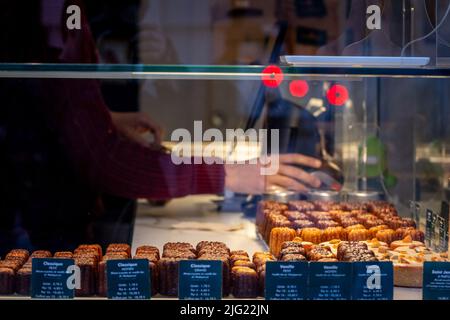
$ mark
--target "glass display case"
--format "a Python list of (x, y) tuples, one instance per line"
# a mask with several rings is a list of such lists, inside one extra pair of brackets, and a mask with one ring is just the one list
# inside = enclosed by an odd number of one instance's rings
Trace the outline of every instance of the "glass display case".
[[(217, 2), (210, 8), (197, 4), (190, 12), (200, 12), (195, 23), (164, 10), (172, 1), (138, 1), (122, 16), (111, 13), (111, 21), (94, 12), (102, 9), (87, 1), (91, 19), (80, 19), (81, 29), (67, 31), (51, 13), (41, 16), (47, 32), (46, 37), (32, 27), (33, 19), (17, 22), (3, 13), (0, 20), (18, 27), (12, 34), (0, 32), (0, 83), (0, 213), (0, 299), (27, 299), (36, 295), (31, 285), (35, 264), (39, 259), (66, 258), (79, 268), (80, 282), (72, 290), (76, 297), (109, 298), (107, 261), (147, 260), (153, 298), (178, 298), (180, 260), (221, 261), (224, 298), (264, 298), (266, 262), (274, 261), (315, 263), (392, 262), (395, 300), (422, 300), (423, 265), (425, 261), (448, 262), (450, 181), (450, 69), (446, 62), (450, 1), (345, 1), (327, 1), (274, 1), (264, 5), (246, 1)], [(160, 20), (176, 42), (154, 35), (146, 21)], [(157, 60), (152, 51), (158, 42), (164, 50)], [(156, 17), (141, 8), (149, 6), (159, 13)], [(319, 19), (326, 31), (313, 29)], [(43, 11), (61, 10), (47, 3)], [(359, 249), (344, 247), (350, 243), (361, 245)], [(23, 44), (26, 33), (32, 40)], [(185, 40), (196, 30), (191, 42)]]

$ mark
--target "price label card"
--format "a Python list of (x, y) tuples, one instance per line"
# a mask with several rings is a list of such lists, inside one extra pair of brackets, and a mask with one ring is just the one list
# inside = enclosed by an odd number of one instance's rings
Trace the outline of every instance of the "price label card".
[(307, 299), (307, 288), (309, 264), (306, 262), (267, 262), (266, 265), (265, 292), (265, 296), (266, 300), (302, 300)]
[(351, 279), (352, 272), (351, 263), (341, 262), (311, 262), (309, 268), (309, 284), (308, 295), (310, 300), (351, 300), (351, 285), (352, 277)]
[(357, 262), (352, 265), (353, 272), (352, 279), (352, 300), (393, 300), (394, 287), (393, 278), (393, 266), (392, 262)]
[(151, 298), (151, 294), (150, 271), (148, 259), (129, 259), (127, 260), (111, 260), (107, 261), (107, 276), (108, 290), (107, 295), (108, 299), (119, 300), (147, 300)]
[(182, 260), (179, 264), (179, 300), (218, 300), (222, 299), (222, 261)]
[(450, 262), (424, 262), (423, 283), (423, 300), (450, 300)]
[(73, 259), (52, 259), (34, 258), (32, 261), (31, 295), (32, 298), (39, 299), (74, 299), (74, 290), (79, 280), (79, 271), (78, 273)]

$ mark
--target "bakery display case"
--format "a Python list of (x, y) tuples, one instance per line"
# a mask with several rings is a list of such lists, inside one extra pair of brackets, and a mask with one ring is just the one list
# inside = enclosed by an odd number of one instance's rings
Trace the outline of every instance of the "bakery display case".
[[(450, 24), (450, 1), (414, 0), (220, 1), (188, 3), (171, 0), (136, 0), (128, 4), (99, 0), (76, 0), (65, 12), (65, 1), (34, 1), (25, 13), (18, 2), (5, 3), (0, 18), (0, 300), (63, 299), (205, 300), (209, 299), (310, 300), (418, 300), (438, 297), (437, 278), (430, 280), (429, 267), (449, 268), (450, 141), (450, 74), (448, 32)], [(292, 283), (281, 278), (278, 269), (298, 270)], [(378, 278), (372, 285), (360, 275), (362, 270), (374, 272)], [(337, 275), (327, 283), (321, 277), (329, 271)]]
[[(20, 88), (24, 94), (37, 87), (46, 94), (63, 89), (62, 83), (69, 84), (69, 91), (89, 88), (100, 82), (116, 82), (116, 88), (130, 80), (138, 82), (142, 89), (150, 82), (182, 84), (192, 83), (210, 93), (213, 102), (215, 90), (232, 86), (254, 86), (246, 100), (255, 101), (243, 114), (226, 114), (242, 129), (260, 128), (278, 132), (276, 140), (270, 140), (272, 155), (297, 153), (320, 159), (323, 164), (315, 169), (298, 166), (319, 179), (320, 184), (307, 190), (294, 192), (276, 185), (269, 175), (264, 177), (266, 189), (247, 198), (223, 188), (221, 192), (198, 192), (209, 195), (188, 196), (166, 202), (139, 200), (136, 206), (138, 212), (126, 229), (124, 221), (97, 221), (97, 245), (69, 242), (63, 234), (56, 243), (48, 243), (56, 238), (34, 237), (23, 230), (15, 245), (5, 246), (1, 266), (1, 298), (24, 297), (30, 294), (31, 262), (34, 257), (73, 258), (81, 270), (81, 288), (76, 290), (75, 296), (97, 298), (106, 296), (105, 266), (108, 260), (139, 258), (148, 259), (153, 281), (152, 293), (157, 297), (176, 297), (178, 288), (177, 262), (187, 259), (223, 261), (223, 291), (225, 297), (255, 298), (264, 296), (265, 261), (318, 261), (322, 262), (393, 261), (394, 267), (395, 299), (421, 299), (423, 261), (448, 261), (448, 210), (446, 189), (449, 180), (448, 151), (449, 131), (447, 127), (449, 112), (447, 84), (450, 71), (444, 68), (303, 67), (289, 66), (273, 67), (277, 72), (268, 72), (265, 66), (196, 66), (2, 64), (0, 74), (3, 88)], [(236, 141), (231, 144), (216, 144), (214, 154), (237, 158), (243, 163), (261, 154), (265, 141)], [(189, 101), (177, 108), (187, 124), (202, 119), (198, 114), (183, 114), (189, 106)], [(169, 135), (163, 141), (164, 150), (156, 151), (165, 154), (176, 149), (178, 141)], [(20, 97), (2, 89), (2, 99), (21, 103)], [(195, 147), (196, 141), (191, 141), (192, 156), (203, 156)], [(124, 235), (114, 235), (132, 229), (129, 241), (122, 241)], [(43, 97), (36, 94), (33, 101), (38, 105)], [(203, 139), (198, 146), (207, 146), (210, 140)], [(57, 229), (54, 221), (42, 221)], [(231, 95), (226, 104), (237, 103)], [(37, 251), (24, 250), (20, 245)]]

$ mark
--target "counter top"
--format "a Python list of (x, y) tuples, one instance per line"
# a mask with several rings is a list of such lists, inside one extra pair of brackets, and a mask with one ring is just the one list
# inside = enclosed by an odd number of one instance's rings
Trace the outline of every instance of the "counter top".
[[(133, 242), (133, 250), (140, 245), (154, 245), (160, 248), (167, 242), (188, 242), (194, 245), (202, 240), (224, 242), (233, 250), (242, 249), (247, 251), (250, 255), (257, 251), (267, 251), (267, 245), (256, 235), (254, 219), (246, 217), (241, 213), (231, 212), (217, 212), (217, 206), (214, 202), (221, 198), (206, 196), (194, 196), (172, 201), (163, 207), (153, 207), (145, 202), (140, 202), (136, 219)], [(394, 300), (422, 300), (422, 289), (399, 288), (395, 287), (394, 292)]]

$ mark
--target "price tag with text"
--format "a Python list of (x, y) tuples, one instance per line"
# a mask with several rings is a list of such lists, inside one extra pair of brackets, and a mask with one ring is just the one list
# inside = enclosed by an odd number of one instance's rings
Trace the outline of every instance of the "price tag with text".
[(352, 272), (351, 263), (341, 262), (311, 262), (309, 268), (309, 282), (308, 295), (310, 300), (351, 300), (351, 286), (352, 277), (351, 279)]
[(309, 264), (306, 262), (267, 262), (266, 265), (265, 292), (265, 296), (266, 300), (302, 300), (307, 299), (307, 288)]
[(179, 300), (218, 300), (222, 299), (222, 261), (183, 260), (179, 264)]
[(78, 267), (75, 264), (73, 259), (69, 259), (33, 258), (32, 263), (31, 292), (31, 297), (37, 299), (74, 299), (74, 291), (79, 283), (80, 275)]
[(352, 299), (355, 300), (392, 300), (394, 291), (393, 270), (393, 266), (392, 262), (353, 262)]
[(127, 260), (111, 260), (107, 261), (107, 277), (108, 291), (107, 293), (108, 299), (119, 300), (147, 300), (151, 298), (151, 294), (150, 271), (148, 259), (129, 259)]
[(423, 281), (423, 300), (450, 300), (450, 262), (424, 262)]

